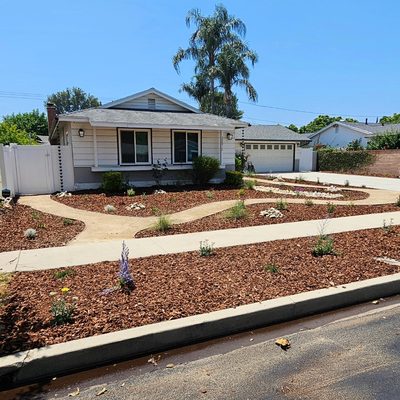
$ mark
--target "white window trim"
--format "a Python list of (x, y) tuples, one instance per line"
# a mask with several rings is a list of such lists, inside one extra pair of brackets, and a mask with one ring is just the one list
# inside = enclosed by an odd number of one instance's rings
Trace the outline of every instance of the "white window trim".
[[(125, 166), (133, 165), (131, 166), (140, 165), (151, 165), (152, 163), (152, 149), (151, 130), (149, 129), (141, 129), (123, 128), (119, 128), (118, 131), (118, 143), (119, 161), (119, 165), (127, 165)], [(133, 163), (123, 163), (122, 161), (121, 140), (121, 131), (128, 131), (133, 133), (134, 137), (134, 154), (135, 162)], [(136, 160), (136, 132), (147, 132), (148, 136), (148, 149), (149, 161), (147, 162), (141, 162), (137, 163)]]
[[(188, 145), (187, 134), (189, 133), (193, 133), (197, 134), (198, 138), (198, 156), (201, 156), (202, 152), (201, 151), (202, 144), (201, 143), (201, 131), (195, 130), (172, 130), (172, 160), (173, 164), (181, 165), (185, 164), (189, 164), (190, 165), (194, 163), (192, 161), (188, 161)], [(185, 133), (186, 141), (186, 161), (184, 162), (176, 162), (175, 159), (175, 144), (174, 135), (176, 132), (183, 133)]]

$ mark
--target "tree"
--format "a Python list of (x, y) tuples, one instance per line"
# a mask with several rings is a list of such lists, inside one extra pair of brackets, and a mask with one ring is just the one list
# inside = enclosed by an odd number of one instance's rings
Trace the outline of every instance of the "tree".
[(14, 143), (22, 145), (27, 145), (36, 144), (36, 140), (30, 136), (28, 132), (20, 129), (15, 125), (3, 121), (0, 125), (0, 144), (9, 145), (10, 143)]
[[(179, 74), (180, 70), (180, 63), (185, 60), (191, 60), (195, 61), (195, 75), (191, 83), (182, 85), (182, 90), (187, 92), (190, 96), (197, 100), (200, 106), (205, 106), (209, 107), (208, 112), (217, 113), (219, 95), (217, 89), (219, 85), (217, 83), (221, 76), (221, 69), (218, 65), (218, 58), (223, 50), (233, 43), (241, 43), (245, 46), (241, 39), (245, 36), (246, 30), (245, 24), (239, 19), (233, 16), (229, 15), (227, 9), (221, 5), (217, 5), (213, 15), (206, 17), (202, 16), (198, 9), (192, 9), (188, 14), (186, 18), (186, 25), (189, 27), (193, 24), (196, 28), (189, 40), (189, 46), (187, 49), (179, 48), (172, 61), (175, 69)], [(225, 109), (231, 109), (230, 114), (237, 115), (238, 110), (234, 108), (234, 99), (232, 93), (226, 93), (224, 88), (223, 96), (224, 94)], [(235, 83), (230, 86), (238, 84), (244, 86), (239, 83)]]
[(394, 130), (392, 131), (388, 131), (375, 136), (370, 139), (367, 145), (367, 149), (373, 150), (394, 149), (400, 149), (400, 130)]
[(383, 124), (396, 124), (400, 123), (400, 113), (395, 113), (391, 116), (385, 116), (381, 118), (379, 122)]
[(352, 122), (359, 122), (356, 120), (351, 118), (347, 118), (343, 119), (342, 117), (332, 117), (328, 115), (320, 115), (317, 117), (312, 121), (310, 123), (299, 128), (299, 133), (307, 133), (316, 132), (332, 123), (333, 122), (339, 121)]
[(32, 138), (36, 138), (37, 135), (48, 135), (48, 127), (47, 118), (45, 113), (39, 113), (38, 108), (30, 112), (6, 115), (3, 117), (3, 121), (10, 125), (14, 125), (18, 128), (16, 129), (27, 132)]
[(299, 132), (299, 128), (295, 125), (293, 124), (289, 124), (291, 125), (287, 126), (287, 128), (295, 132)]
[(89, 108), (101, 106), (99, 99), (92, 95), (87, 93), (81, 89), (76, 87), (72, 87), (62, 91), (57, 92), (48, 96), (47, 100), (44, 104), (51, 103), (56, 105), (58, 113), (62, 114)]

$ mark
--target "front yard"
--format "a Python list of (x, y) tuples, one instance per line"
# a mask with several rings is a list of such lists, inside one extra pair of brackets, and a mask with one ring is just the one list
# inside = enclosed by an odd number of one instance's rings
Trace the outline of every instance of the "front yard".
[(47, 214), (17, 203), (10, 208), (1, 207), (0, 202), (0, 252), (16, 250), (33, 249), (47, 247), (63, 246), (84, 229), (84, 224), (79, 221)]
[[(312, 237), (217, 249), (208, 256), (202, 256), (197, 252), (154, 256), (130, 260), (130, 268), (136, 287), (132, 292), (124, 291), (118, 285), (119, 262), (105, 262), (62, 269), (33, 272), (15, 273), (7, 287), (6, 304), (0, 310), (0, 350), (3, 355), (23, 350), (147, 324), (194, 315), (293, 294), (399, 272), (400, 268), (377, 260), (377, 256), (400, 259), (400, 228), (388, 225), (385, 229), (363, 230), (332, 235), (329, 244), (326, 238)], [(71, 306), (71, 322), (55, 326), (55, 317), (50, 308), (61, 301)]]

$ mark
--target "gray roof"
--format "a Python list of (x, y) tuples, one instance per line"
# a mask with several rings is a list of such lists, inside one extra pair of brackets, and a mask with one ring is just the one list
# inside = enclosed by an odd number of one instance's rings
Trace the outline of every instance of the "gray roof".
[[(253, 125), (244, 129), (244, 140), (255, 140), (259, 141), (263, 140), (270, 141), (305, 141), (309, 142), (310, 140), (307, 136), (297, 133), (281, 125)], [(242, 140), (242, 129), (236, 129), (235, 134), (235, 140)]]
[(249, 125), (245, 122), (231, 119), (211, 114), (202, 113), (166, 112), (139, 111), (135, 110), (125, 110), (113, 109), (93, 108), (60, 115), (59, 121), (76, 121), (89, 122), (92, 126), (133, 127), (158, 127), (196, 129), (208, 128), (223, 129), (231, 129)]
[(340, 121), (341, 124), (360, 129), (374, 135), (390, 131), (400, 131), (400, 124), (389, 124), (383, 125), (379, 123), (369, 123), (367, 124), (358, 122), (358, 123), (347, 122), (345, 121)]

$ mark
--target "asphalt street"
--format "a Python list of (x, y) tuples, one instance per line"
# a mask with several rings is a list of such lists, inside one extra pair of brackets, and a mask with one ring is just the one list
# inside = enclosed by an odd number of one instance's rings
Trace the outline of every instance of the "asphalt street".
[[(3, 392), (4, 398), (27, 399), (137, 399), (146, 400), (175, 399), (179, 400), (202, 399), (264, 399), (281, 400), (286, 399), (345, 400), (392, 400), (400, 398), (400, 303), (398, 299), (391, 302), (381, 302), (378, 307), (370, 303), (362, 308), (358, 314), (348, 316), (339, 314), (329, 321), (320, 317), (314, 317), (300, 324), (282, 324), (275, 328), (241, 334), (237, 339), (208, 344), (200, 350), (161, 354), (153, 357), (157, 365), (147, 362), (149, 357), (132, 368), (121, 370), (115, 365), (92, 373), (82, 380), (68, 379), (61, 385), (37, 386), (25, 392)], [(290, 340), (291, 348), (285, 351), (275, 344), (275, 338), (283, 336)], [(197, 356), (190, 356), (197, 351)]]

